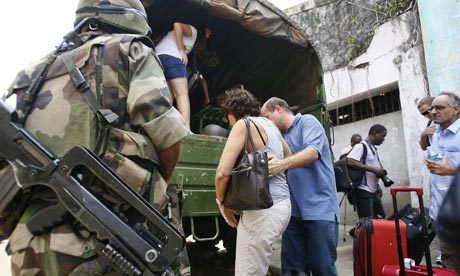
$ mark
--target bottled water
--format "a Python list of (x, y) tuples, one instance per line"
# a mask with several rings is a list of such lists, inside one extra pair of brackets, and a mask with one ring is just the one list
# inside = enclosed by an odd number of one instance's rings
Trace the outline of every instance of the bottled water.
[(427, 149), (428, 159), (433, 161), (438, 162), (442, 160), (442, 155), (438, 152), (434, 151), (431, 147), (427, 147)]

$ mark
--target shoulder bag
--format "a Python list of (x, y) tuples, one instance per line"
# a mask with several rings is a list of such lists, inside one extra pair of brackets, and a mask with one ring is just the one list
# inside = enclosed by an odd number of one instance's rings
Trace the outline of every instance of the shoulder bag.
[(247, 151), (248, 140), (251, 143), (253, 150), (255, 147), (250, 130), (250, 122), (252, 122), (258, 131), (261, 138), (265, 146), (265, 142), (256, 124), (248, 119), (244, 119), (247, 130), (246, 139), (244, 149), (240, 155), (232, 171), (229, 183), (226, 192), (223, 204), (226, 207), (238, 210), (248, 210), (265, 209), (271, 207), (273, 203), (270, 192), (269, 185), (268, 162), (267, 153), (261, 150), (250, 152)]
[[(346, 159), (344, 163), (345, 165), (345, 169), (346, 175), (348, 180), (351, 185), (351, 189), (347, 192), (347, 198), (348, 202), (352, 205), (354, 205), (356, 201), (356, 190), (359, 185), (364, 181), (367, 182), (366, 175), (366, 171), (362, 170), (355, 169), (348, 166), (347, 160)], [(363, 153), (361, 158), (360, 161), (362, 164), (366, 164), (367, 152), (367, 144), (360, 142), (363, 146)], [(354, 209), (356, 209), (356, 206), (354, 206)]]

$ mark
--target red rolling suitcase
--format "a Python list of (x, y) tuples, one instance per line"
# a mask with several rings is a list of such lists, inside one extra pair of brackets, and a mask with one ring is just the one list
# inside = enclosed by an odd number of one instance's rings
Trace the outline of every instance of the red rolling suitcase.
[[(395, 216), (395, 223), (397, 243), (398, 249), (399, 265), (389, 264), (384, 266), (382, 270), (382, 276), (422, 276), (426, 275), (433, 276), (454, 276), (459, 274), (453, 271), (446, 269), (432, 267), (429, 245), (425, 215), (425, 211), (422, 198), (423, 194), (423, 189), (419, 187), (396, 187), (390, 189), (393, 201), (393, 205)], [(398, 212), (396, 197), (397, 192), (416, 192), (418, 196), (420, 207), (422, 222), (422, 229), (424, 238), (426, 266), (414, 265), (406, 264), (402, 253), (404, 247), (401, 242), (402, 236), (400, 233)]]
[[(354, 273), (355, 276), (380, 276), (383, 266), (387, 264), (398, 264), (398, 256), (395, 224), (393, 220), (383, 219), (377, 219), (361, 218), (355, 229), (353, 249)], [(406, 241), (406, 224), (400, 221), (400, 231), (404, 237), (403, 240)], [(403, 244), (404, 256), (407, 256), (407, 246), (406, 243)]]

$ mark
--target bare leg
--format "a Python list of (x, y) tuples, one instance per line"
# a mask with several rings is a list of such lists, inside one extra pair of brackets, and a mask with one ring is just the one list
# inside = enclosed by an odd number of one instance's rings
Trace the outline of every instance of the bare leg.
[(188, 127), (190, 128), (190, 104), (188, 90), (188, 83), (186, 78), (175, 78), (177, 79), (172, 79), (168, 81), (168, 84), (172, 92), (173, 97), (176, 101), (178, 111), (182, 114)]

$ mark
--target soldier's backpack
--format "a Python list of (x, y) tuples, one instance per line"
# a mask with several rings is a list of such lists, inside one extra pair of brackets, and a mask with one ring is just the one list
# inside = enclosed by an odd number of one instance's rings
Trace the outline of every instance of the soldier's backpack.
[[(63, 155), (76, 144), (82, 145), (92, 150), (109, 163), (111, 159), (119, 158), (123, 155), (117, 155), (119, 144), (115, 143), (108, 143), (109, 139), (114, 136), (127, 135), (139, 145), (151, 145), (144, 135), (139, 133), (134, 129), (127, 134), (121, 127), (126, 125), (126, 102), (128, 85), (125, 78), (119, 77), (114, 80), (109, 78), (95, 83), (96, 87), (109, 90), (102, 106), (98, 99), (87, 88), (87, 83), (83, 76), (95, 73), (104, 75), (105, 70), (113, 71), (119, 75), (125, 76), (125, 70), (128, 65), (128, 56), (123, 54), (129, 47), (122, 48), (123, 44), (130, 46), (133, 41), (140, 41), (153, 49), (153, 45), (150, 40), (142, 36), (126, 34), (114, 34), (110, 36), (100, 36), (90, 40), (82, 46), (74, 49), (75, 57), (67, 55), (70, 51), (61, 51), (59, 46), (56, 51), (32, 67), (20, 72), (9, 94), (16, 94), (20, 100), (26, 92), (34, 96), (26, 104), (24, 100), (18, 101), (17, 110), (19, 123), (24, 124), (32, 108), (35, 98), (41, 90), (46, 91), (55, 86), (57, 82), (68, 82), (69, 72), (79, 73), (72, 75), (71, 81), (81, 80), (75, 84), (75, 90), (83, 90), (81, 104), (74, 99), (71, 103), (78, 104), (79, 112), (74, 112), (80, 124), (73, 124), (71, 119), (66, 131), (65, 143), (56, 143), (55, 138), (41, 141), (45, 147), (53, 147), (53, 152), (59, 156)], [(27, 199), (16, 184), (10, 167), (3, 163), (0, 167), (0, 199), (2, 199), (0, 206), (0, 241), (8, 237), (22, 215)], [(146, 187), (142, 181), (149, 181), (151, 177), (143, 177), (151, 172), (133, 161), (129, 160), (125, 162), (121, 162), (125, 168), (118, 164), (118, 170), (137, 177), (130, 177), (128, 183), (137, 191), (142, 187)], [(144, 150), (143, 146), (139, 148), (139, 152), (134, 153), (130, 147), (130, 156), (135, 156), (149, 165), (156, 164), (156, 153)], [(96, 48), (106, 54), (102, 56), (101, 64), (110, 64), (113, 66), (97, 66), (88, 63), (92, 55), (86, 53), (94, 53)], [(166, 183), (161, 183), (165, 187), (151, 195), (160, 199), (153, 202), (160, 202), (161, 210), (167, 204)], [(83, 133), (81, 129), (88, 129), (95, 130), (88, 133)], [(28, 76), (28, 72), (33, 72), (34, 79)], [(80, 143), (73, 142), (72, 139), (84, 141)], [(44, 114), (44, 110), (40, 110), (40, 117)], [(120, 173), (121, 178), (129, 179)], [(89, 126), (82, 127), (83, 122)], [(52, 112), (52, 108), (45, 110)], [(114, 107), (109, 105), (115, 102)], [(118, 115), (121, 120), (116, 120)], [(56, 144), (61, 145), (57, 149)], [(110, 110), (115, 109), (116, 113)], [(110, 81), (110, 85), (105, 84)], [(63, 97), (63, 101), (68, 99)]]

